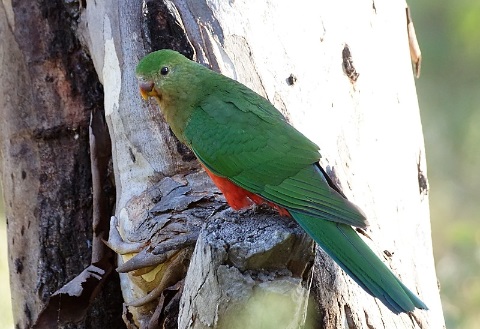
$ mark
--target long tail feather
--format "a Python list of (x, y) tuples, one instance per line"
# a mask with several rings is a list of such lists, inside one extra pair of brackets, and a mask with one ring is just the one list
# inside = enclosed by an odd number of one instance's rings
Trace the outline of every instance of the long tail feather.
[(290, 211), (291, 215), (299, 224), (322, 248), (326, 252), (361, 286), (373, 296), (379, 299), (394, 313), (408, 312), (413, 311), (416, 307), (422, 309), (427, 309), (426, 305), (400, 281), (380, 259), (375, 254), (350, 226), (343, 224), (324, 220), (298, 212)]

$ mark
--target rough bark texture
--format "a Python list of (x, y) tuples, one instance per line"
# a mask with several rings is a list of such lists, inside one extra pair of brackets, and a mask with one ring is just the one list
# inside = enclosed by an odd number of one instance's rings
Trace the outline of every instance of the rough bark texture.
[(257, 209), (256, 212), (237, 213), (225, 212), (209, 220), (203, 228), (194, 252), (186, 279), (184, 291), (180, 303), (179, 328), (302, 328), (305, 324), (311, 280), (311, 268), (314, 258), (314, 250), (311, 238), (290, 219)]
[[(11, 271), (11, 283), (13, 310), (16, 328), (31, 328), (51, 294), (90, 264), (92, 233), (92, 212), (91, 181), (88, 130), (91, 111), (102, 111), (103, 92), (88, 54), (81, 46), (75, 33), (79, 7), (59, 1), (4, 1), (0, 7), (0, 55), (1, 61), (0, 102), (2, 178), (4, 187), (5, 207), (8, 224), (9, 263)], [(119, 320), (121, 305), (117, 292), (120, 286), (112, 281), (103, 292), (94, 310), (79, 328), (108, 326), (113, 328), (125, 326)], [(101, 317), (93, 314), (102, 313)]]
[[(264, 315), (275, 301), (286, 308), (291, 328), (304, 321), (308, 292), (311, 286), (310, 321), (317, 328), (442, 328), (443, 322), (431, 247), (426, 176), (422, 133), (409, 54), (404, 1), (287, 2), (238, 0), (233, 2), (108, 0), (104, 1), (11, 3), (4, 1), (0, 19), (2, 43), (1, 117), (9, 124), (1, 132), (3, 169), (9, 236), (15, 316), (20, 328), (31, 325), (48, 295), (88, 265), (91, 206), (90, 162), (88, 155), (88, 119), (103, 97), (97, 79), (103, 84), (105, 113), (112, 140), (112, 154), (116, 188), (116, 206), (110, 229), (109, 245), (117, 252), (124, 301), (123, 319), (130, 328), (176, 327), (178, 312), (180, 328), (235, 325), (228, 315), (233, 312), (247, 315), (244, 321), (259, 324), (252, 308)], [(135, 66), (146, 52), (169, 47), (240, 81), (270, 100), (295, 126), (322, 148), (322, 165), (350, 199), (366, 212), (371, 225), (367, 232), (373, 249), (382, 252), (389, 267), (428, 304), (431, 310), (396, 316), (356, 285), (319, 249), (311, 271), (312, 244), (290, 220), (280, 220), (268, 212), (232, 214), (189, 152), (175, 139), (154, 103), (142, 103), (134, 74)], [(116, 322), (97, 307), (91, 327), (114, 326)], [(286, 259), (279, 257), (288, 251), (297, 250)], [(294, 308), (288, 306), (292, 298), (299, 302)], [(214, 301), (205, 302), (205, 296), (216, 296)]]

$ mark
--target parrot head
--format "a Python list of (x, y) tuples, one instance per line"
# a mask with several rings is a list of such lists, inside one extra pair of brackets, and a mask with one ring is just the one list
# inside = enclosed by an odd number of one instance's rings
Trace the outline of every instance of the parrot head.
[(136, 75), (138, 79), (140, 94), (145, 100), (151, 97), (157, 101), (166, 121), (169, 125), (179, 140), (186, 143), (183, 134), (186, 125), (197, 103), (205, 92), (208, 78), (213, 72), (201, 65), (195, 62), (190, 60), (176, 51), (164, 49), (149, 54), (142, 59), (137, 66)]
[(142, 59), (137, 66), (136, 73), (139, 83), (140, 93), (144, 99), (151, 97), (155, 98), (158, 102), (162, 109), (170, 103), (176, 103), (188, 97), (189, 90), (188, 86), (195, 85), (196, 71), (199, 65), (191, 61), (176, 51), (166, 49), (151, 53)]

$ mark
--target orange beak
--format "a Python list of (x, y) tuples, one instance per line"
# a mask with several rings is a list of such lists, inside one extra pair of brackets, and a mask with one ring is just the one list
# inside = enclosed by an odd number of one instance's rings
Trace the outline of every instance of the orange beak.
[(146, 100), (147, 100), (149, 96), (159, 96), (155, 89), (154, 88), (154, 83), (150, 81), (140, 81), (139, 84), (140, 93), (143, 99)]

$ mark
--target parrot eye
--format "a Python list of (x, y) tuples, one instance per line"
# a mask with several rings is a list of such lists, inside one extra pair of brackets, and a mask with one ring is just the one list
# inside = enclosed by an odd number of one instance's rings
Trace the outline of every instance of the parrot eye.
[(160, 71), (161, 75), (165, 75), (164, 76), (168, 74), (169, 72), (169, 68), (165, 66), (163, 67), (162, 67)]

